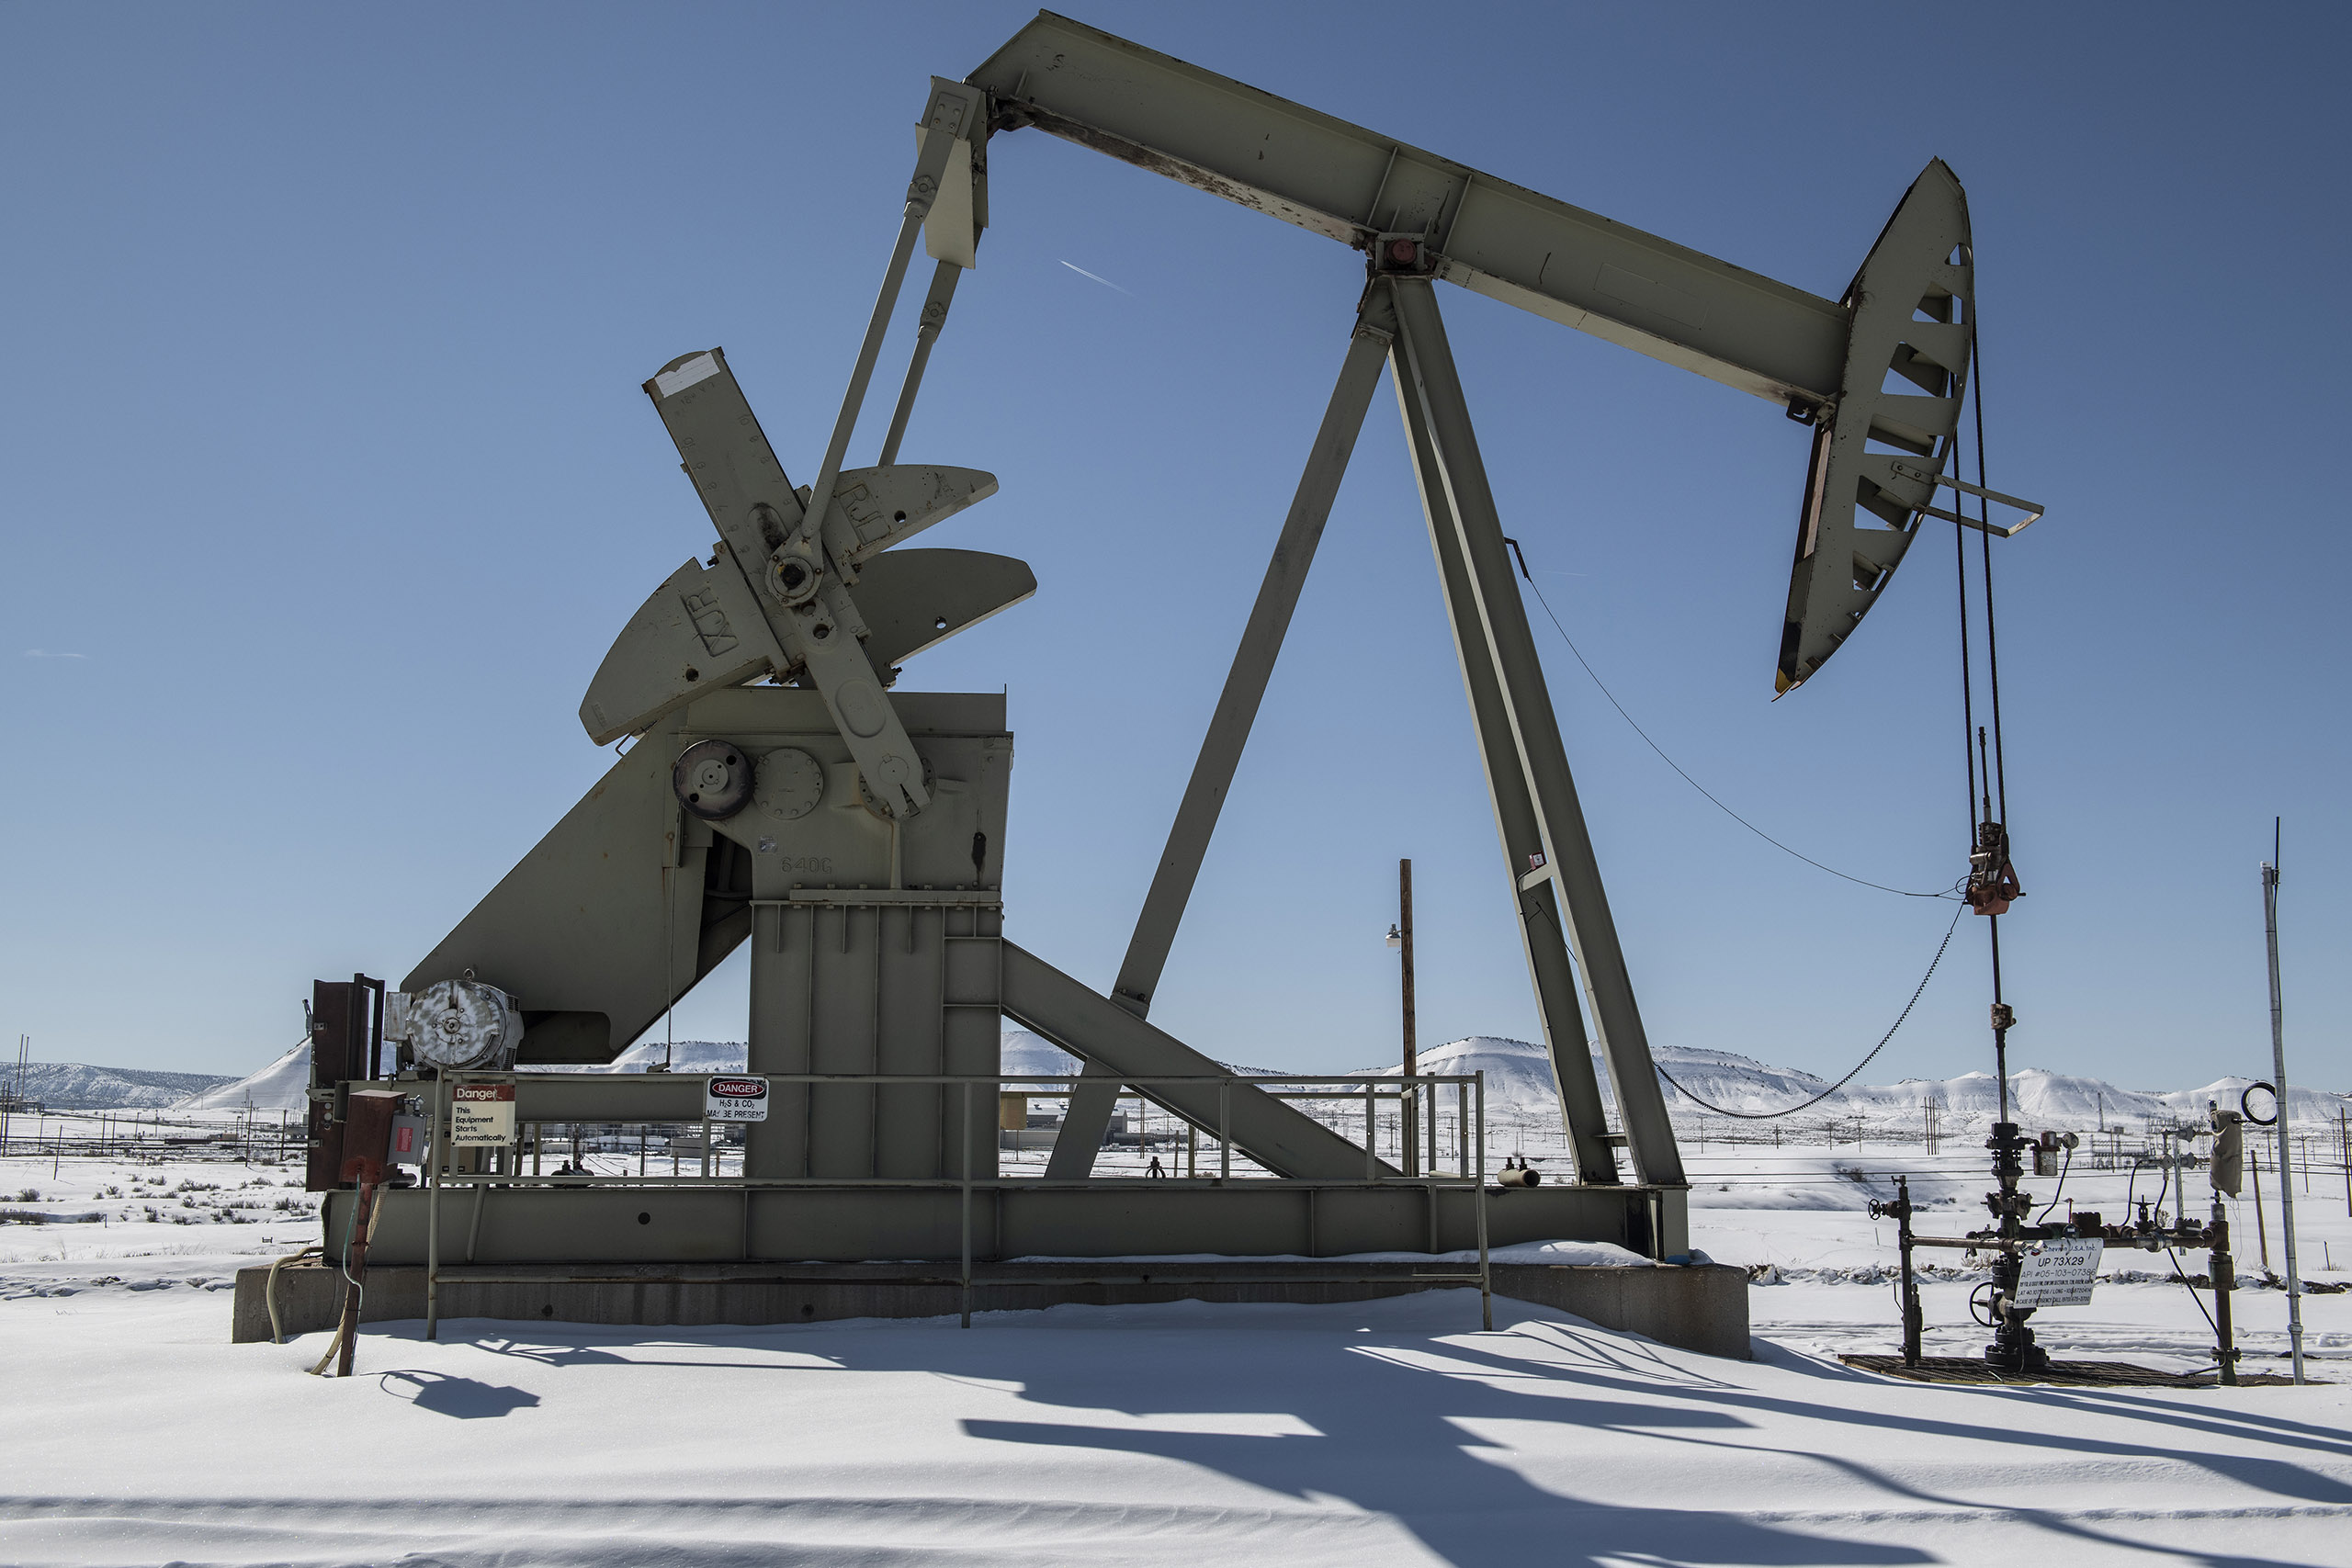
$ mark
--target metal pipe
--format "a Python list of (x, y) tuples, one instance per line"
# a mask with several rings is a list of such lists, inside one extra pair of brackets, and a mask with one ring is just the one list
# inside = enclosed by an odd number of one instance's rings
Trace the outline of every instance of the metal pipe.
[(1905, 1176), (1896, 1177), (1897, 1198), (1898, 1242), (1901, 1274), (1901, 1309), (1903, 1316), (1903, 1353), (1905, 1366), (1917, 1367), (1922, 1357), (1923, 1313), (1913, 1263), (1914, 1239), (1911, 1222), (1913, 1212)]
[(430, 1148), (432, 1165), (427, 1202), (426, 1314), (424, 1337), (429, 1341), (437, 1339), (438, 1236), (439, 1201), (444, 1169), (447, 1162), (448, 1123), (447, 1104), (448, 1078), (436, 1077), (434, 1095), (435, 1114)]
[(802, 531), (820, 538), (841, 468), (917, 238), (921, 235), (928, 203), (919, 207), (910, 200), (902, 221), (836, 422), (823, 462), (812, 486)]
[[(1399, 860), (1399, 934), (1401, 985), (1402, 1074), (1409, 1080), (1417, 1070), (1416, 991), (1411, 859)], [(1400, 1111), (1400, 1139), (1403, 1174), (1410, 1179), (1420, 1173), (1417, 1132), (1417, 1106), (1408, 1087)]]
[(471, 1263), (476, 1254), (485, 1197), (491, 1184), (487, 1182), (478, 1182), (474, 1185), (474, 1199), (464, 1257), (467, 1263)]
[(2278, 876), (2277, 842), (2278, 824), (2274, 821), (2274, 857), (2262, 867), (2274, 1075), (2278, 1103), (2276, 1117), (2284, 1262), (2287, 1274), (2289, 1333), (2293, 1382), (2300, 1386), (2305, 1382), (2300, 1275), (2293, 1213), (2290, 1140), (2290, 1090), (2284, 1064), (2282, 997), (2277, 918)]
[(967, 1080), (962, 1089), (964, 1135), (962, 1139), (961, 1228), (961, 1327), (968, 1329), (971, 1324), (972, 1226), (972, 1084)]
[(2227, 1212), (2218, 1191), (2212, 1202), (2211, 1227), (2214, 1241), (2210, 1256), (2208, 1275), (2214, 1300), (2214, 1321), (2219, 1382), (2226, 1387), (2238, 1384), (2232, 1305), (2234, 1287), (2234, 1263), (2230, 1250)]
[(1230, 1163), (1231, 1145), (1229, 1133), (1230, 1079), (1219, 1083), (1219, 1119), (1218, 1134), (1220, 1149), (1220, 1181), (1230, 1179), (1231, 1175)]
[(934, 277), (918, 321), (917, 340), (878, 461), (884, 467), (894, 465), (933, 347), (943, 330), (963, 267), (954, 260), (939, 260)]

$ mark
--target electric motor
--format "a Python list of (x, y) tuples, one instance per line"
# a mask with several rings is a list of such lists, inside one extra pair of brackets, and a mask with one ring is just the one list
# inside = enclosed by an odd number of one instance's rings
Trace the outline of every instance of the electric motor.
[(446, 1070), (495, 1070), (510, 1065), (525, 1029), (516, 999), (497, 987), (471, 979), (444, 979), (412, 994), (397, 994), (387, 998), (386, 1038), (407, 1042), (418, 1064)]

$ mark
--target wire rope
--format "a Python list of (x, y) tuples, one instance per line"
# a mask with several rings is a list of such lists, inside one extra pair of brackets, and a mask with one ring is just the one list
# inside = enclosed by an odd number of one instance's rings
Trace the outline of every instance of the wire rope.
[(1842, 1089), (1880, 1054), (1909, 1017), (1943, 957), (1967, 908), (1965, 904), (1955, 912), (1933, 959), (1901, 1013), (1871, 1051), (1842, 1077), (1809, 1100), (1791, 1107), (1770, 1112), (1739, 1111), (1718, 1106), (1698, 1096), (1677, 1080), (1661, 1065), (1656, 1067), (1659, 1077), (1688, 1099), (1709, 1111), (1742, 1120), (1773, 1120), (1806, 1110)]
[(1642, 740), (1686, 783), (1732, 819), (1776, 849), (1833, 875), (1862, 886), (1911, 897), (1942, 899), (1959, 897), (1954, 889), (1921, 892), (1894, 887), (1847, 874), (1801, 852), (1768, 833), (1721, 800), (1674, 761), (1635, 719), (1602, 681), (1583, 655), (1532, 578), (1521, 545), (1515, 539), (1505, 539), (1515, 554), (1524, 581), (1564, 642), (1596, 688)]

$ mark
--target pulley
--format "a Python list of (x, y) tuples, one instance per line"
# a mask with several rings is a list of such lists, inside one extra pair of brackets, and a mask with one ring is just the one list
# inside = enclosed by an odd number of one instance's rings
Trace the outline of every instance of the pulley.
[(735, 816), (752, 798), (756, 786), (756, 772), (749, 757), (733, 741), (713, 739), (689, 745), (680, 755), (673, 770), (673, 787), (680, 802), (690, 814), (706, 820), (719, 821)]

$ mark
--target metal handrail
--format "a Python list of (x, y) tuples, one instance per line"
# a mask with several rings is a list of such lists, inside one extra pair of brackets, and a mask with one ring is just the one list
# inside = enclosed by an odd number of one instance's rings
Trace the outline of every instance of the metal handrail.
[[(1367, 1115), (1366, 1175), (1361, 1182), (1270, 1177), (1238, 1179), (1248, 1188), (1420, 1187), (1429, 1190), (1469, 1188), (1473, 1192), (1483, 1323), (1492, 1329), (1492, 1293), (1485, 1168), (1484, 1071), (1468, 1074), (1258, 1074), (1121, 1076), (1128, 1088), (1185, 1084), (1217, 1085), (1220, 1169), (1214, 1179), (1160, 1177), (1157, 1186), (1231, 1185), (1230, 1091), (1233, 1084), (1360, 1084)], [(461, 1082), (579, 1082), (582, 1074), (444, 1072), (435, 1081), (431, 1168), (427, 1192), (426, 1340), (437, 1337), (440, 1194), (444, 1184), (477, 1188), (475, 1221), (479, 1225), (481, 1190), (492, 1186), (592, 1187), (686, 1187), (745, 1190), (797, 1188), (931, 1188), (959, 1191), (961, 1325), (969, 1327), (972, 1282), (972, 1195), (976, 1190), (1058, 1190), (1128, 1186), (1148, 1177), (1111, 1177), (1053, 1180), (1038, 1178), (976, 1178), (972, 1171), (972, 1091), (978, 1085), (1036, 1084), (1078, 1085), (1077, 1074), (664, 1074), (668, 1081), (758, 1076), (774, 1084), (960, 1085), (962, 1091), (962, 1171), (959, 1178), (727, 1178), (722, 1175), (605, 1177), (586, 1173), (460, 1172), (452, 1169), (442, 1134), (449, 1124), (450, 1088)], [(1456, 1086), (1460, 1142), (1455, 1175), (1383, 1176), (1369, 1135), (1378, 1084), (1402, 1085), (1393, 1098), (1402, 1100), (1428, 1086), (1433, 1124), (1437, 1092), (1442, 1086)], [(708, 1168), (708, 1122), (704, 1120), (704, 1161)], [(533, 1118), (523, 1126), (579, 1118)], [(1359, 1092), (1351, 1088), (1329, 1098), (1353, 1100)]]

